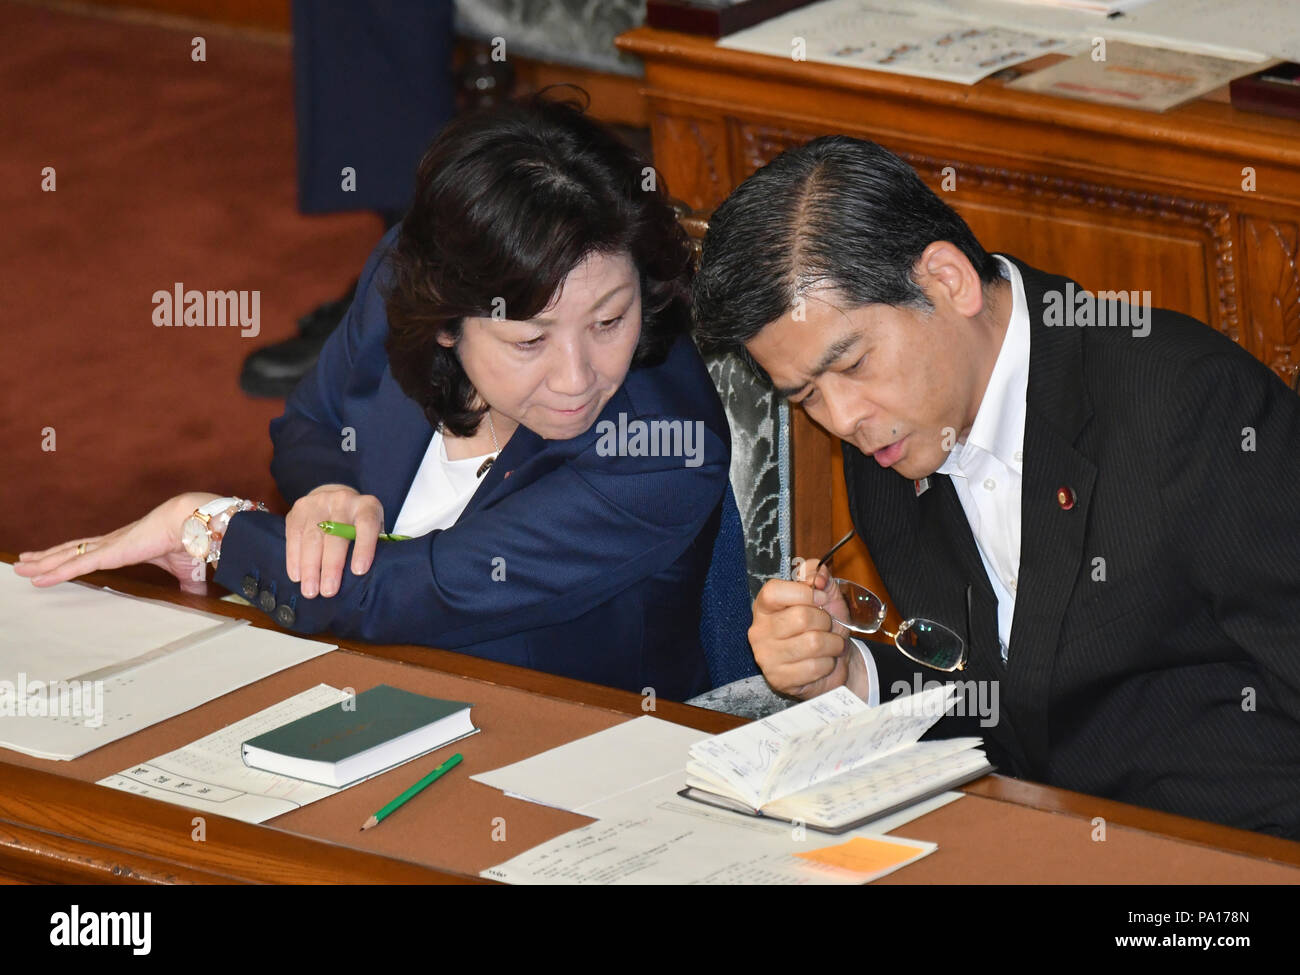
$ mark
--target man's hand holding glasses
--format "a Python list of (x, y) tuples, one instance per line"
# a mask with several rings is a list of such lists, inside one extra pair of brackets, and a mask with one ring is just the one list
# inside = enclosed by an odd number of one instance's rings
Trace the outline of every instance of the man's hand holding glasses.
[[(863, 700), (868, 700), (870, 680), (867, 664), (850, 638), (884, 633), (903, 655), (929, 669), (949, 673), (965, 669), (968, 642), (951, 628), (934, 620), (919, 618), (906, 619), (894, 633), (884, 627), (886, 608), (882, 600), (860, 584), (834, 577), (831, 563), (834, 553), (854, 536), (851, 530), (818, 561), (793, 560), (791, 581), (771, 579), (762, 588), (754, 605), (754, 621), (748, 635), (757, 661), (770, 685), (778, 691), (802, 698), (814, 697), (844, 683)], [(968, 585), (966, 633), (969, 629), (971, 590)]]
[(859, 651), (849, 639), (851, 632), (840, 620), (848, 617), (848, 607), (833, 579), (827, 559), (808, 561), (793, 559), (791, 580), (769, 579), (761, 589), (753, 606), (753, 623), (748, 634), (756, 660), (769, 684), (777, 691), (801, 698), (812, 698), (844, 684), (865, 701), (870, 689), (867, 667)]

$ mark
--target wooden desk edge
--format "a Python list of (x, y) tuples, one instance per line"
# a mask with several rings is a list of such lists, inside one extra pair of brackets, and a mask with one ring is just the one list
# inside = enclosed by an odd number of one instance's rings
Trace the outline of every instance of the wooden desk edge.
[(1109, 826), (1116, 826), (1223, 851), (1288, 865), (1300, 867), (1300, 842), (1205, 821), (1018, 779), (994, 773), (963, 786), (960, 791), (1037, 810), (1089, 820), (1100, 817)]
[[(8, 788), (0, 791), (0, 870), (30, 866), (32, 852), (6, 831), (35, 830), (104, 851), (103, 864), (89, 864), (108, 878), (150, 882), (172, 870), (178, 882), (387, 882), (446, 883), (481, 882), (478, 878), (438, 870), (279, 830), (275, 842), (295, 856), (268, 855), (265, 845), (267, 827), (216, 817), (234, 845), (221, 854), (207, 847), (196, 857), (200, 843), (160, 843), (139, 827), (153, 825), (176, 806), (42, 771), (0, 762), (6, 780), (56, 796), (53, 807), (41, 809)], [(1300, 843), (993, 774), (962, 787), (965, 793), (1054, 813), (1088, 819), (1100, 816), (1110, 824), (1287, 865), (1300, 866)], [(657, 701), (654, 712), (643, 711), (641, 695), (457, 653), (410, 645), (363, 645), (327, 637), (307, 636), (339, 645), (341, 649), (514, 688), (569, 702), (635, 716), (646, 713), (715, 734), (746, 723), (744, 718), (669, 701)], [(277, 629), (261, 611), (100, 571), (78, 581), (236, 618), (270, 629)], [(122, 830), (147, 843), (147, 849), (126, 851), (112, 844), (112, 829)], [(330, 868), (317, 867), (304, 857), (333, 859)], [(71, 822), (83, 827), (76, 835), (60, 831)], [(0, 550), (0, 561), (15, 562), (17, 555)], [(107, 829), (86, 832), (88, 820)]]
[[(31, 875), (47, 881), (53, 878), (48, 871), (31, 869), (40, 855), (55, 872), (74, 866), (83, 874), (79, 882), (230, 883), (480, 883), (479, 878), (443, 871), (298, 834), (197, 811), (44, 771), (5, 763), (2, 767), (6, 787), (0, 791), (0, 870), (9, 875)], [(191, 839), (190, 821), (202, 814), (205, 840)], [(270, 843), (269, 829), (277, 833)], [(121, 844), (129, 837), (129, 849)]]

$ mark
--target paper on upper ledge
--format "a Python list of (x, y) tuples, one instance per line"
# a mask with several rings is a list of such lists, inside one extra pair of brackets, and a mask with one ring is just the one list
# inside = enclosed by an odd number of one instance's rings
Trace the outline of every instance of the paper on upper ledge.
[(1101, 18), (1090, 12), (999, 0), (908, 0), (908, 7), (925, 16), (950, 17), (982, 25), (1002, 26), (1091, 45), (1095, 37), (1198, 54), (1247, 61), (1263, 61), (1275, 57), (1300, 61), (1300, 20), (1293, 0), (1155, 0), (1117, 16)]
[[(1027, 60), (1006, 56), (1018, 46), (1030, 51), (1029, 58), (1044, 53), (1074, 53), (1092, 45), (1096, 38), (1250, 62), (1281, 58), (1300, 61), (1300, 20), (1293, 0), (1153, 0), (1113, 17), (1101, 17), (1089, 11), (1008, 0), (824, 0), (720, 40), (719, 45), (792, 59), (794, 38), (804, 38), (807, 60), (932, 77), (969, 84), (999, 69)], [(827, 56), (814, 56), (814, 37), (817, 50)]]
[(351, 695), (322, 683), (176, 750), (101, 779), (97, 784), (256, 824), (344, 790), (250, 768), (243, 763), (242, 742), (338, 703)]
[(1108, 16), (1118, 13), (1125, 13), (1152, 2), (1154, 0), (1008, 0), (1008, 2), (1044, 7), (1052, 7), (1076, 10)]
[(781, 57), (936, 79), (970, 85), (1004, 68), (1051, 53), (1076, 50), (1064, 38), (1022, 31), (1013, 27), (979, 23), (946, 16), (934, 10), (915, 10), (913, 5), (896, 0), (827, 0), (797, 9), (718, 40), (718, 46)]
[(1010, 88), (1156, 112), (1160, 112), (1224, 86), (1234, 79), (1259, 70), (1258, 64), (1116, 42), (1107, 44), (1104, 61), (1095, 60), (1090, 53), (1082, 53), (1068, 60), (1022, 77), (1008, 84)]

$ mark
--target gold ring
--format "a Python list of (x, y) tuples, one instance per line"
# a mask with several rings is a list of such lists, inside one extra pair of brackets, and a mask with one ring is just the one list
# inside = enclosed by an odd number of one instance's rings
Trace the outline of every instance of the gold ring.
[(77, 546), (77, 555), (84, 555), (86, 550), (86, 544), (84, 541)]

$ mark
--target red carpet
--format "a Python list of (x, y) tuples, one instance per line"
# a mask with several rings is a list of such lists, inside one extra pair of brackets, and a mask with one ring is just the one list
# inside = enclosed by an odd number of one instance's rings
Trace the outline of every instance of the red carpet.
[[(192, 29), (180, 30), (0, 2), (0, 265), (5, 270), (0, 312), (4, 375), (0, 418), (0, 551), (17, 552), (115, 529), (184, 490), (206, 490), (262, 499), (284, 512), (268, 472), (271, 449), (266, 424), (283, 410), (281, 400), (250, 400), (237, 387), (239, 368), (249, 350), (294, 333), (296, 317), (323, 300), (336, 297), (356, 275), (381, 232), (378, 218), (365, 213), (306, 218), (297, 212), (290, 47), (213, 29), (206, 32), (207, 62), (191, 61)], [(242, 337), (238, 328), (158, 328), (152, 323), (154, 291), (172, 291), (178, 281), (187, 289), (260, 291), (260, 336)], [(42, 168), (55, 168), (56, 191), (42, 192)], [(42, 450), (46, 428), (53, 428), (56, 450)]]

